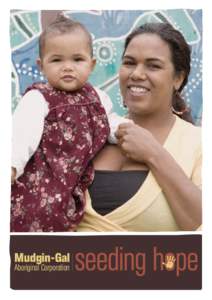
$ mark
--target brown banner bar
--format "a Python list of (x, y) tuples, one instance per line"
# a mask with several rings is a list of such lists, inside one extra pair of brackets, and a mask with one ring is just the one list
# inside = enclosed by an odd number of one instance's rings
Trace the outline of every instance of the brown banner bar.
[(75, 289), (79, 290), (84, 289), (147, 289), (151, 290), (156, 289), (195, 289), (201, 289), (202, 285), (202, 235), (181, 235), (175, 236), (171, 235), (139, 236), (130, 235), (102, 236), (78, 236), (18, 235), (11, 235), (10, 240), (11, 270), (11, 288), (24, 290), (33, 289)]

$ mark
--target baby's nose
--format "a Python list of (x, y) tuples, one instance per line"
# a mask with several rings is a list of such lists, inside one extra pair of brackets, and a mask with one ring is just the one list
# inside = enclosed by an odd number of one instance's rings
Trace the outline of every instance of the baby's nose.
[(73, 64), (69, 62), (66, 62), (63, 66), (63, 70), (66, 71), (73, 70)]

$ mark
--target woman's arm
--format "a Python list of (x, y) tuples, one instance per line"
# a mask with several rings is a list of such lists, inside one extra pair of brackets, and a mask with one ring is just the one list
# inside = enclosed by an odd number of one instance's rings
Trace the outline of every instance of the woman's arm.
[(120, 128), (117, 133), (117, 137), (119, 141), (119, 144), (123, 152), (129, 157), (134, 160), (144, 162), (150, 169), (154, 175), (158, 183), (161, 187), (171, 208), (173, 214), (177, 223), (182, 230), (194, 230), (198, 228), (202, 222), (201, 219), (202, 214), (201, 211), (201, 191), (187, 176), (171, 155), (162, 146), (153, 136), (149, 131), (136, 125), (124, 125), (126, 124), (120, 126)]
[(176, 221), (180, 227), (184, 230), (194, 230), (198, 228), (202, 223), (201, 202), (201, 190), (186, 176), (184, 172), (169, 153), (162, 147), (158, 147), (158, 152), (147, 162), (156, 179), (158, 183), (161, 187), (171, 208)]

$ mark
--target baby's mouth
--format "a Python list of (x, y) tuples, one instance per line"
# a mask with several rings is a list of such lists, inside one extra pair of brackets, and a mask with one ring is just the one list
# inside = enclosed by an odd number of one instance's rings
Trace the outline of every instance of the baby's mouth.
[(72, 81), (76, 78), (70, 75), (66, 75), (62, 77), (62, 80), (67, 81)]

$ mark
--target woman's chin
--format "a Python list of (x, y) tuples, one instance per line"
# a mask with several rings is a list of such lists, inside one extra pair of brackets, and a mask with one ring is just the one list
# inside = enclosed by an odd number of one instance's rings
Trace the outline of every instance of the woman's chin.
[(132, 114), (140, 115), (147, 114), (149, 110), (146, 106), (147, 105), (141, 105), (141, 103), (137, 104), (137, 106), (134, 102), (133, 105), (128, 103), (126, 103), (128, 110), (129, 113)]

